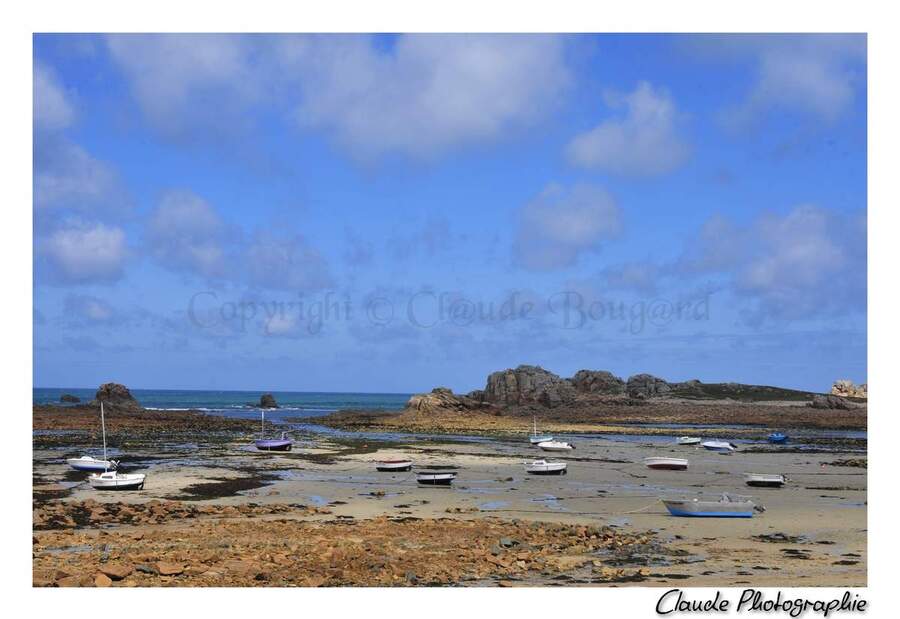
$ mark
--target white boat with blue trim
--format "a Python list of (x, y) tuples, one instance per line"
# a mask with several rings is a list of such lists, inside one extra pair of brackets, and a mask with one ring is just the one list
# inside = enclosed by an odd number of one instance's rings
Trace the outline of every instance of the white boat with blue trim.
[(723, 493), (719, 500), (715, 501), (695, 498), (691, 499), (660, 499), (673, 517), (706, 517), (751, 518), (757, 512), (765, 511), (762, 507), (755, 504), (750, 497)]

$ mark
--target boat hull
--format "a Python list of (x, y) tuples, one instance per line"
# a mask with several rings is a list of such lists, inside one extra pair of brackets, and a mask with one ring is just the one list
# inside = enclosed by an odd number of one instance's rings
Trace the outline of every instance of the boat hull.
[(457, 475), (455, 472), (446, 472), (440, 473), (431, 472), (427, 473), (421, 473), (417, 475), (417, 482), (422, 485), (441, 486), (447, 486), (451, 485)]
[(274, 439), (272, 440), (261, 440), (255, 441), (255, 445), (258, 450), (267, 451), (277, 451), (284, 452), (291, 451), (293, 442), (287, 439)]
[(119, 491), (134, 490), (142, 490), (145, 482), (146, 476), (142, 474), (136, 474), (132, 475), (118, 476), (112, 478), (103, 478), (100, 476), (91, 476), (89, 480), (90, 486), (96, 490), (115, 490)]
[(67, 460), (68, 465), (77, 471), (94, 472), (101, 472), (109, 470), (115, 470), (117, 467), (117, 462), (113, 461), (94, 460), (92, 459), (73, 458)]
[(676, 440), (678, 445), (697, 445), (702, 442), (702, 438), (688, 437), (681, 437)]
[(767, 437), (769, 442), (775, 444), (779, 444), (786, 443), (788, 439), (787, 435), (779, 434), (772, 434)]
[(551, 441), (549, 442), (543, 442), (538, 444), (538, 447), (544, 451), (551, 452), (560, 452), (569, 451), (575, 448), (573, 445), (563, 442)]
[(720, 453), (730, 453), (735, 451), (735, 446), (731, 444), (726, 442), (706, 442), (702, 443), (703, 447), (708, 450)]
[(749, 474), (745, 476), (745, 482), (747, 486), (755, 487), (778, 488), (782, 487), (787, 482), (783, 475)]
[(754, 506), (749, 503), (729, 503), (682, 501), (667, 501), (662, 501), (671, 515), (678, 517), (719, 518), (752, 518), (754, 514)]
[(545, 442), (552, 441), (554, 437), (547, 435), (543, 436), (532, 436), (528, 439), (532, 445), (536, 445), (540, 443)]
[(567, 464), (562, 462), (542, 462), (540, 463), (525, 463), (526, 473), (533, 475), (567, 475)]
[(682, 471), (688, 469), (689, 465), (688, 461), (683, 459), (669, 458), (646, 458), (644, 462), (646, 467), (655, 470), (677, 470)]
[(412, 461), (406, 460), (404, 461), (382, 461), (376, 462), (376, 470), (382, 472), (403, 472), (410, 471), (413, 465)]

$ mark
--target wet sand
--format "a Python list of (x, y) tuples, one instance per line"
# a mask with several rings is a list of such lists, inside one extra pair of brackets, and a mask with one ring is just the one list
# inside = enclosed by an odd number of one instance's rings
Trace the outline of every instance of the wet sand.
[[(573, 437), (577, 450), (563, 454), (546, 454), (521, 439), (486, 438), (460, 442), (448, 439), (381, 441), (308, 435), (289, 453), (259, 453), (245, 443), (245, 438), (214, 444), (132, 445), (123, 461), (125, 468), (149, 473), (144, 492), (97, 492), (79, 481), (85, 475), (69, 471), (64, 458), (80, 454), (67, 445), (35, 447), (34, 462), (36, 508), (49, 501), (141, 502), (174, 500), (198, 505), (245, 506), (249, 504), (309, 506), (319, 510), (296, 509), (273, 515), (235, 513), (230, 519), (219, 516), (202, 527), (177, 518), (137, 527), (143, 531), (184, 527), (192, 536), (219, 537), (241, 522), (257, 522), (256, 526), (277, 527), (272, 518), (305, 523), (355, 523), (373, 535), (389, 526), (424, 538), (445, 519), (516, 529), (516, 521), (603, 528), (627, 536), (649, 536), (659, 548), (617, 560), (595, 549), (547, 541), (546, 547), (560, 546), (553, 569), (523, 560), (524, 567), (495, 565), (496, 574), (474, 566), (466, 583), (484, 584), (512, 578), (515, 584), (628, 584), (671, 586), (675, 581), (690, 586), (866, 586), (867, 469), (832, 463), (866, 457), (857, 451), (813, 453), (751, 445), (730, 456), (673, 444), (671, 437)], [(658, 498), (662, 496), (715, 496), (723, 492), (754, 496), (767, 510), (751, 519), (695, 519), (670, 517)], [(418, 465), (451, 465), (459, 468), (459, 476), (450, 489), (418, 486), (413, 473), (376, 473), (373, 460), (408, 456)], [(60, 553), (45, 554), (60, 532), (36, 533), (35, 575), (60, 567)], [(523, 461), (546, 456), (568, 462), (568, 476), (531, 476), (524, 473)], [(742, 480), (745, 472), (786, 474), (791, 481), (782, 489), (748, 488)], [(688, 472), (647, 470), (642, 459), (653, 454), (689, 458)], [(128, 535), (135, 526), (98, 520), (80, 525), (76, 535), (84, 535), (100, 526), (105, 533)], [(417, 584), (417, 580), (358, 581), (351, 576), (294, 584)], [(476, 527), (467, 533), (470, 545), (478, 548), (485, 530)], [(611, 578), (597, 577), (597, 570), (632, 570)], [(172, 582), (143, 582), (137, 584), (211, 584), (173, 578)], [(339, 544), (327, 527), (314, 533)], [(129, 542), (135, 556), (141, 556), (141, 542)], [(438, 584), (457, 573), (452, 570), (435, 577)], [(269, 581), (237, 581), (225, 584), (265, 584)], [(70, 559), (76, 567), (85, 557)]]

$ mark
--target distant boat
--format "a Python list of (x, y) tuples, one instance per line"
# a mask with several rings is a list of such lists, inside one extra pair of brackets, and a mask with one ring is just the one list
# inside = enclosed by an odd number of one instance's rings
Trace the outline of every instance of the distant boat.
[(95, 473), (89, 476), (88, 481), (93, 488), (99, 490), (142, 490), (146, 478), (146, 474), (130, 474), (120, 473), (113, 471), (99, 473)]
[(765, 474), (749, 473), (745, 475), (745, 481), (746, 485), (754, 487), (782, 487), (786, 482), (786, 476), (779, 474)]
[(434, 485), (449, 486), (457, 476), (457, 471), (453, 470), (430, 469), (417, 472), (417, 483), (425, 485)]
[(693, 445), (700, 444), (703, 440), (699, 437), (682, 436), (676, 439), (677, 444), (682, 445)]
[(567, 475), (567, 463), (563, 462), (549, 462), (543, 459), (525, 463), (525, 469), (528, 474), (539, 475)]
[(261, 409), (261, 438), (255, 441), (255, 445), (258, 450), (269, 451), (291, 451), (293, 442), (291, 439), (286, 438), (286, 433), (282, 432), (280, 439), (265, 439), (265, 411)]
[(80, 471), (88, 471), (92, 472), (114, 470), (118, 467), (118, 461), (108, 459), (106, 451), (105, 426), (105, 417), (103, 403), (101, 400), (100, 404), (101, 414), (101, 425), (102, 429), (104, 450), (102, 459), (95, 458), (91, 456), (82, 456), (78, 458), (73, 458), (67, 459), (67, 463), (73, 468)]
[(533, 432), (530, 438), (530, 442), (533, 446), (543, 442), (548, 442), (553, 440), (553, 436), (544, 434), (540, 436), (537, 432), (536, 421), (536, 415), (533, 418)]
[(403, 472), (412, 470), (413, 462), (410, 460), (401, 460), (386, 460), (376, 461), (376, 470), (382, 472)]
[(569, 451), (576, 448), (568, 442), (552, 440), (550, 441), (544, 441), (537, 444), (538, 447), (545, 451), (557, 452), (562, 451)]
[(666, 470), (687, 470), (690, 462), (686, 459), (666, 457), (648, 457), (644, 459), (644, 463), (649, 469)]
[[(146, 478), (146, 474), (127, 474), (114, 471), (105, 470), (103, 473), (95, 472), (88, 476), (88, 481), (92, 488), (99, 490), (142, 490)], [(106, 432), (105, 431), (105, 416), (103, 403), (101, 400), (101, 420), (103, 443), (104, 460), (107, 460)]]
[(725, 441), (707, 441), (702, 443), (703, 447), (709, 450), (714, 451), (725, 453), (729, 453), (735, 451), (738, 447), (732, 443)]
[(788, 436), (783, 433), (779, 432), (775, 432), (770, 434), (769, 434), (767, 438), (770, 443), (784, 443), (788, 441)]
[(681, 517), (714, 517), (749, 518), (753, 516), (755, 511), (765, 511), (760, 507), (756, 506), (750, 498), (742, 496), (723, 494), (721, 498), (717, 501), (694, 499), (675, 500), (661, 499), (671, 515)]

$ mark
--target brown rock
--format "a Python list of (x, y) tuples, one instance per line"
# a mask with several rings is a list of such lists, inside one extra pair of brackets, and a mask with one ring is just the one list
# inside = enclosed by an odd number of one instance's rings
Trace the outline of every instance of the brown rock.
[(94, 580), (94, 585), (97, 587), (110, 587), (112, 584), (112, 580), (106, 575), (102, 573), (96, 573)]
[(81, 585), (81, 579), (75, 576), (67, 576), (57, 580), (55, 585), (58, 587), (77, 587)]
[(100, 572), (114, 580), (121, 580), (131, 574), (134, 570), (133, 566), (129, 564), (121, 564), (108, 564), (100, 567)]
[(158, 573), (163, 576), (178, 575), (184, 573), (184, 566), (178, 563), (162, 562), (156, 562), (155, 567)]

